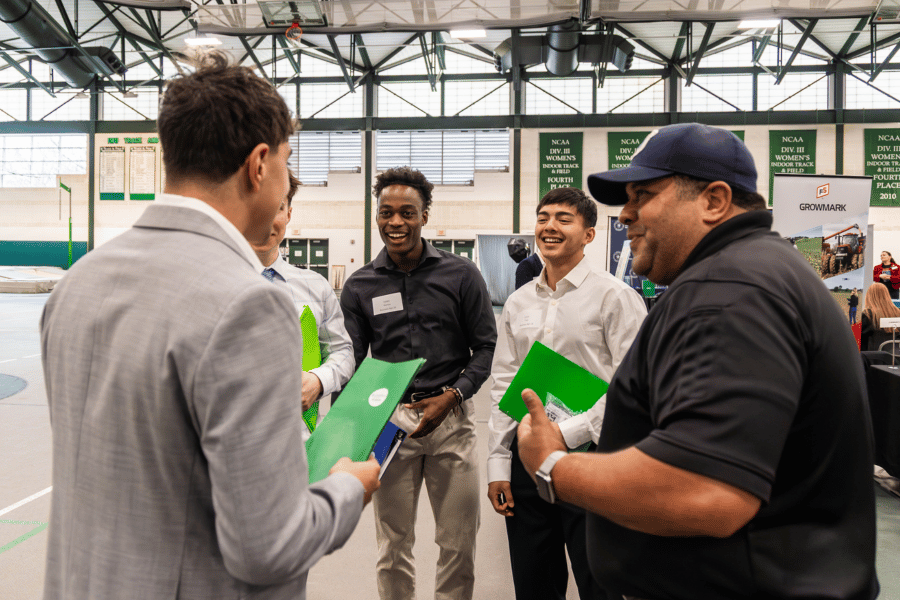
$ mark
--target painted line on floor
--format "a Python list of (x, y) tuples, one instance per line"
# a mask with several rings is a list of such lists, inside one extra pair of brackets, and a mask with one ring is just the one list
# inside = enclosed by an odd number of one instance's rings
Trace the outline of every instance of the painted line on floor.
[(41, 525), (46, 524), (45, 522), (35, 521), (27, 521), (5, 520), (0, 520), (0, 524), (26, 525)]
[(22, 357), (23, 359), (28, 358), (37, 357), (42, 355), (39, 353), (37, 354), (35, 354)]
[(26, 498), (20, 501), (1, 510), (0, 511), (0, 516), (18, 508), (38, 498), (43, 496), (52, 491), (52, 486), (49, 487)]
[(46, 529), (49, 523), (45, 523), (32, 530), (9, 543), (3, 546), (0, 546), (0, 554), (10, 549), (36, 535)]

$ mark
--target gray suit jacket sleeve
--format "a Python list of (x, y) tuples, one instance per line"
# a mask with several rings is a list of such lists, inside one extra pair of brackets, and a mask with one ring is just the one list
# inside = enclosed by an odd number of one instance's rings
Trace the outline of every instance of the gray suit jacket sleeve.
[[(302, 346), (291, 301), (266, 282), (248, 288), (231, 302), (217, 323), (199, 360), (189, 389), (190, 405), (209, 470), (218, 541), (227, 570), (236, 578), (255, 585), (275, 584), (305, 573), (319, 558), (344, 544), (355, 527), (363, 507), (363, 487), (351, 474), (336, 474), (313, 486), (307, 486), (307, 465), (302, 436), (302, 406), (296, 399), (301, 386), (299, 360)], [(286, 476), (285, 466), (296, 468), (295, 477)], [(295, 323), (295, 328), (284, 327), (284, 323)]]

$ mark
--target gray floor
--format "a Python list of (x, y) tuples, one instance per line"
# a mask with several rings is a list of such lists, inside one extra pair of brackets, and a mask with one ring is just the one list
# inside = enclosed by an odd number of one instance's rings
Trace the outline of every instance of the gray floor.
[[(51, 484), (50, 428), (41, 368), (38, 323), (47, 294), (0, 294), (0, 374), (23, 378), (28, 384), (22, 391), (0, 400), (0, 564), (0, 600), (36, 600), (41, 597), (50, 494), (45, 494), (12, 510), (7, 508), (48, 489)], [(374, 574), (374, 527), (372, 509), (368, 506), (356, 531), (344, 548), (327, 557), (314, 567), (309, 576), (308, 597), (313, 600), (373, 599), (377, 597)], [(502, 518), (494, 513), (486, 498), (486, 484), (481, 481), (482, 523), (477, 539), (476, 598), (486, 600), (513, 599), (507, 544)], [(878, 514), (878, 568), (883, 600), (900, 600), (900, 500), (879, 489), (875, 492)], [(426, 599), (432, 595), (437, 549), (433, 542), (434, 525), (426, 499), (422, 498), (419, 505), (416, 552), (417, 557), (419, 598)], [(486, 428), (489, 400), (483, 389), (476, 397), (478, 428), (481, 457), (486, 456)], [(578, 598), (571, 578), (567, 600)]]

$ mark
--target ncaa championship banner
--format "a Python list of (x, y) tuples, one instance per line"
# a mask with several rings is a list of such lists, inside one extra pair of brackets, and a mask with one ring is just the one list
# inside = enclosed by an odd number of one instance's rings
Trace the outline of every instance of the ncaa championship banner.
[(773, 184), (773, 230), (792, 242), (814, 268), (842, 306), (846, 308), (847, 302), (842, 300), (856, 287), (861, 299), (872, 270), (865, 265), (869, 205), (873, 177), (859, 176), (775, 174)]

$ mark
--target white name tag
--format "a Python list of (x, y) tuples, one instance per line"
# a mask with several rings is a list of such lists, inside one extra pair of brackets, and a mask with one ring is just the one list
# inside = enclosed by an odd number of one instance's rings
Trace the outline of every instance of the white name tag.
[(374, 315), (378, 315), (403, 310), (403, 304), (400, 292), (377, 297), (372, 299)]
[(541, 323), (541, 311), (537, 310), (527, 310), (519, 313), (516, 317), (516, 324), (519, 329), (540, 327)]

